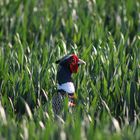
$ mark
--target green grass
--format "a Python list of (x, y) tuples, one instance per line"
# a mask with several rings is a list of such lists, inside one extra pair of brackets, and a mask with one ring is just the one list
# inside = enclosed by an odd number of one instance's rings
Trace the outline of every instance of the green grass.
[[(68, 139), (81, 140), (79, 139), (112, 140), (119, 140), (140, 139), (140, 62), (140, 0), (110, 0), (106, 1), (100, 0), (83, 0), (79, 1), (63, 0), (58, 1), (54, 0), (1, 0), (0, 3), (0, 139), (49, 139), (59, 139), (63, 140)], [(56, 60), (68, 53), (76, 53), (81, 58), (86, 61), (87, 65), (79, 68), (79, 73), (73, 76), (75, 84), (77, 88), (76, 92), (78, 97), (78, 104), (72, 114), (67, 113), (65, 118), (60, 118), (56, 121), (52, 112), (51, 101), (53, 95), (56, 91), (56, 78), (57, 66), (55, 63)]]

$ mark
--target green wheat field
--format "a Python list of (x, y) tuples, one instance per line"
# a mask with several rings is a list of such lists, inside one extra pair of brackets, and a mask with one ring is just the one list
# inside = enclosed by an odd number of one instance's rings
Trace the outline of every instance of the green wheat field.
[[(140, 0), (0, 0), (0, 140), (140, 140)], [(86, 66), (80, 66), (77, 74), (73, 75), (74, 82), (76, 86), (77, 104), (72, 113), (67, 112), (64, 117), (61, 116), (56, 120), (53, 113), (51, 104), (52, 98), (57, 90), (57, 84), (56, 80), (57, 68), (55, 61), (65, 55), (75, 53), (86, 62)]]

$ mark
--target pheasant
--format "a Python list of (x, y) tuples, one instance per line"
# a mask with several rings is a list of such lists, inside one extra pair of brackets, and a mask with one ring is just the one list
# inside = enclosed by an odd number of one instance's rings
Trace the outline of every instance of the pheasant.
[(72, 75), (73, 73), (77, 73), (79, 65), (84, 64), (86, 64), (83, 60), (79, 59), (77, 55), (73, 54), (70, 54), (65, 56), (59, 60), (56, 61), (56, 64), (58, 64), (57, 79), (58, 85), (57, 89), (57, 93), (53, 96), (52, 101), (52, 106), (54, 114), (59, 115), (63, 108), (64, 102), (64, 100), (67, 96), (68, 98), (68, 108), (73, 107), (76, 105), (75, 102), (75, 95), (74, 97), (75, 91), (75, 87), (73, 82)]

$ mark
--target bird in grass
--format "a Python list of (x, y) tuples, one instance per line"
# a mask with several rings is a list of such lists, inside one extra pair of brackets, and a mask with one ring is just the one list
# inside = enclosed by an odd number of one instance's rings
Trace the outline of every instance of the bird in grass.
[(57, 79), (58, 84), (57, 93), (53, 96), (52, 101), (52, 106), (54, 113), (54, 114), (59, 115), (63, 108), (64, 103), (64, 99), (67, 98), (68, 98), (68, 108), (74, 107), (76, 105), (75, 102), (75, 87), (73, 82), (72, 75), (73, 73), (77, 73), (79, 65), (84, 64), (86, 64), (83, 60), (79, 59), (77, 55), (73, 54), (69, 54), (71, 55), (67, 55), (60, 59), (56, 61), (56, 64), (58, 64)]

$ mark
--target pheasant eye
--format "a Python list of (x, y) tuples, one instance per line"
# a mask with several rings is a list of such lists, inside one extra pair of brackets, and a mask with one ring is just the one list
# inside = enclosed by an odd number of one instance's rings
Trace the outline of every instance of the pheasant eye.
[(73, 57), (71, 60), (71, 63), (75, 63), (75, 59)]

